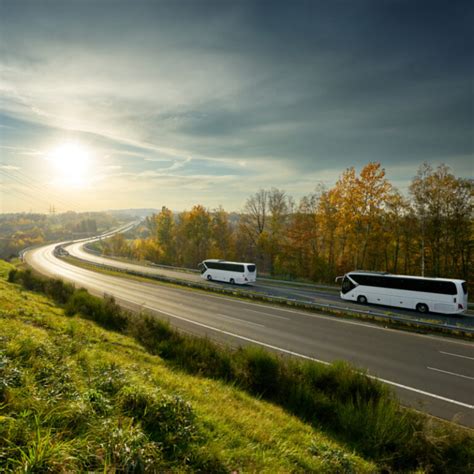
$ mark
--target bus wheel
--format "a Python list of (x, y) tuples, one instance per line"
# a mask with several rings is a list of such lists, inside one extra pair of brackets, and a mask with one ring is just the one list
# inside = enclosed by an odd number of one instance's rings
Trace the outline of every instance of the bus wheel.
[(358, 295), (357, 301), (358, 303), (363, 304), (367, 304), (367, 298), (365, 296), (361, 295), (359, 297)]
[(426, 304), (420, 303), (416, 305), (416, 310), (421, 313), (427, 313), (429, 310), (428, 306)]
[(234, 285), (235, 283), (235, 281), (232, 277), (229, 281), (231, 285)]
[(207, 280), (210, 281), (212, 280), (212, 276), (211, 275), (207, 275)]

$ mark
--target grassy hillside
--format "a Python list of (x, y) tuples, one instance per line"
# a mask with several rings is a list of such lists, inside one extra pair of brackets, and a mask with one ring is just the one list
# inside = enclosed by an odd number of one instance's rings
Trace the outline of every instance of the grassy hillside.
[(132, 338), (100, 328), (93, 322), (65, 315), (64, 311), (47, 298), (6, 282), (9, 265), (0, 261), (0, 470), (69, 472), (87, 470), (136, 472), (157, 469), (197, 470), (219, 472), (235, 470), (250, 472), (303, 471), (336, 472), (372, 472), (377, 469), (373, 464), (276, 406), (256, 399), (240, 390), (222, 382), (192, 375), (173, 369), (160, 357), (151, 355)]
[[(174, 469), (213, 472), (238, 471), (314, 471), (359, 472), (379, 470), (391, 472), (472, 472), (474, 465), (474, 439), (472, 431), (402, 407), (389, 387), (342, 363), (328, 365), (275, 355), (253, 346), (236, 349), (220, 346), (207, 339), (183, 334), (151, 315), (130, 313), (121, 309), (111, 298), (98, 298), (61, 281), (42, 278), (27, 269), (14, 269), (0, 262), (0, 302), (2, 327), (0, 345), (3, 361), (0, 365), (0, 413), (2, 417), (0, 463), (23, 471), (34, 470), (124, 470), (128, 472)], [(49, 295), (51, 301), (37, 294)]]

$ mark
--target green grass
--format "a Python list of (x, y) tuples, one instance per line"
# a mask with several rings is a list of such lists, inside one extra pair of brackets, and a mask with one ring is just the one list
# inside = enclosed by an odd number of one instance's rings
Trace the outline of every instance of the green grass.
[[(76, 351), (71, 363), (57, 375), (67, 392), (74, 389), (97, 416), (113, 418), (108, 423), (124, 419), (131, 437), (150, 447), (160, 446), (160, 459), (153, 457), (152, 464), (165, 468), (189, 468), (195, 470), (310, 470), (360, 471), (376, 469), (361, 458), (373, 460), (379, 469), (402, 470), (422, 469), (437, 472), (471, 472), (474, 447), (472, 433), (447, 423), (437, 422), (424, 415), (402, 408), (387, 387), (342, 363), (326, 366), (312, 362), (280, 357), (255, 347), (248, 347), (237, 350), (219, 346), (206, 339), (185, 335), (174, 330), (166, 323), (147, 315), (133, 315), (123, 311), (110, 299), (100, 299), (57, 281), (42, 279), (27, 271), (9, 272), (9, 280), (21, 282), (24, 287), (44, 292), (63, 304), (65, 312), (45, 300), (65, 325), (69, 345), (89, 348), (96, 355), (87, 358), (86, 368), (93, 366), (93, 360), (110, 361), (104, 380), (91, 377), (89, 368), (83, 393), (72, 383), (74, 368), (84, 366), (76, 360)], [(285, 415), (316, 437), (302, 452), (293, 438), (300, 428), (288, 432), (274, 416), (278, 405), (301, 420)], [(147, 369), (123, 348), (133, 347), (156, 367), (166, 370), (173, 383), (163, 386), (164, 372), (150, 384)], [(35, 345), (38, 338), (29, 338), (14, 346), (16, 360), (28, 355), (27, 360), (40, 360), (46, 350)], [(27, 301), (41, 296), (21, 291), (17, 285), (4, 286), (11, 293), (5, 302), (15, 301), (14, 324), (26, 318), (18, 292)], [(263, 448), (260, 436), (253, 442), (256, 425), (248, 426), (244, 420), (265, 426), (266, 440)], [(119, 454), (108, 453), (104, 458), (107, 465), (121, 466)], [(122, 349), (111, 350), (100, 337), (121, 340)], [(94, 345), (84, 338), (83, 324), (91, 325), (88, 334), (100, 335)], [(103, 327), (127, 334), (128, 338), (113, 332), (103, 330), (89, 322), (77, 318), (77, 313)], [(236, 407), (244, 400), (250, 402), (256, 411), (247, 413)], [(195, 389), (212, 386), (198, 402), (195, 397)], [(199, 416), (203, 404), (212, 402), (204, 417)], [(230, 392), (239, 400), (233, 412), (234, 402), (229, 399)], [(214, 415), (220, 419), (211, 423), (212, 428), (206, 423)], [(216, 448), (213, 443), (216, 437), (223, 442)], [(358, 452), (357, 467), (351, 456)], [(126, 370), (121, 365), (129, 363), (134, 368)], [(50, 364), (55, 355), (47, 354), (46, 358)], [(141, 432), (134, 434), (137, 419)], [(60, 348), (60, 354), (66, 354), (68, 349)], [(232, 419), (238, 427), (227, 425)], [(14, 369), (10, 378), (17, 381)], [(40, 321), (49, 320), (47, 312)], [(43, 327), (30, 321), (25, 324)], [(264, 405), (262, 398), (272, 403)], [(328, 445), (330, 438), (336, 447)], [(55, 341), (51, 347), (61, 346)], [(315, 459), (323, 462), (318, 467)], [(60, 451), (67, 450), (67, 443)]]
[(75, 472), (79, 471), (134, 472), (165, 470), (216, 472), (273, 472), (306, 471), (341, 472), (348, 469), (354, 472), (374, 472), (374, 464), (355, 454), (351, 450), (276, 406), (253, 397), (225, 382), (187, 374), (170, 367), (161, 357), (152, 355), (131, 337), (103, 329), (95, 323), (76, 316), (66, 316), (65, 311), (47, 298), (6, 282), (8, 265), (0, 263), (0, 470), (24, 472)]

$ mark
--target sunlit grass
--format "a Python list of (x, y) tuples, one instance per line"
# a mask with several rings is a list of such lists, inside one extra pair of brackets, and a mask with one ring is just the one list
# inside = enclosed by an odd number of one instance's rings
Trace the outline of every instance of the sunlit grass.
[(276, 406), (259, 400), (224, 382), (186, 374), (172, 369), (159, 357), (150, 354), (132, 338), (100, 328), (94, 322), (75, 317), (68, 317), (48, 299), (5, 282), (8, 267), (0, 263), (0, 352), (1, 356), (0, 421), (0, 465), (19, 471), (104, 471), (201, 470), (205, 472), (228, 472), (233, 469), (249, 472), (305, 471), (340, 472), (345, 468), (358, 472), (373, 472), (375, 467), (329, 437)]

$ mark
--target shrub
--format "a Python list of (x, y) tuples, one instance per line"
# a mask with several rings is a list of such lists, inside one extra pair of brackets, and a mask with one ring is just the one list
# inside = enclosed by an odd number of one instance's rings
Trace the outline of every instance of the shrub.
[(275, 355), (271, 354), (267, 351), (259, 347), (251, 346), (243, 348), (237, 357), (242, 359), (243, 369), (243, 382), (252, 392), (262, 396), (266, 396), (271, 399), (277, 397), (281, 388), (280, 384), (279, 369), (281, 364)]
[(8, 274), (8, 282), (13, 283), (17, 282), (18, 269), (11, 269)]
[(146, 314), (141, 314), (136, 317), (130, 318), (128, 329), (129, 333), (149, 351), (160, 356), (165, 359), (173, 362), (173, 364), (190, 373), (203, 375), (214, 378), (229, 380), (233, 379), (232, 357), (231, 353), (208, 339), (181, 334), (172, 328), (168, 322)]
[(52, 298), (57, 302), (61, 304), (67, 303), (73, 294), (75, 290), (73, 285), (65, 283), (61, 280), (57, 279), (53, 279), (51, 280), (47, 280), (45, 286), (45, 293)]
[(19, 272), (18, 277), (25, 289), (32, 291), (44, 292), (45, 288), (45, 280), (33, 274), (33, 273), (30, 269), (26, 269), (26, 270)]
[(101, 299), (91, 295), (85, 289), (75, 290), (68, 300), (65, 306), (66, 315), (73, 315), (80, 312), (85, 317), (94, 321), (106, 328), (118, 330), (124, 330), (128, 322), (128, 317), (115, 302), (112, 297), (108, 297)]
[(149, 351), (156, 354), (159, 351), (158, 346), (160, 342), (168, 340), (174, 336), (174, 332), (168, 322), (159, 320), (159, 319), (143, 313), (133, 318), (128, 327), (128, 332)]

